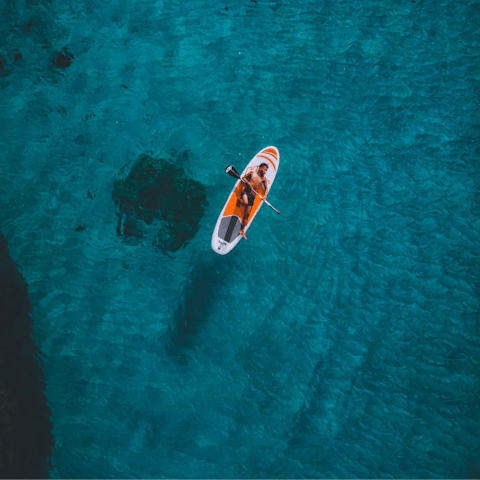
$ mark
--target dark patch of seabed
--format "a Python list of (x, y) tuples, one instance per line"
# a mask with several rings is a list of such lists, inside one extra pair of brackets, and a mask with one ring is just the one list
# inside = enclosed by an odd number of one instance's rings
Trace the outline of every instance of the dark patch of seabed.
[(6, 239), (0, 231), (0, 417), (0, 478), (47, 478), (51, 467), (50, 459), (53, 447), (51, 412), (44, 393), (45, 381), (40, 360), (41, 354), (32, 337), (33, 331), (30, 315), (31, 306), (25, 281), (10, 256)]
[(181, 164), (185, 158), (176, 158), (177, 163), (147, 155), (141, 155), (127, 177), (114, 183), (113, 197), (115, 202), (119, 219), (117, 230), (117, 234), (132, 243), (151, 237), (153, 245), (158, 247), (165, 252), (174, 252), (191, 240), (198, 231), (198, 224), (203, 216), (206, 203), (206, 190), (202, 184), (190, 178)]

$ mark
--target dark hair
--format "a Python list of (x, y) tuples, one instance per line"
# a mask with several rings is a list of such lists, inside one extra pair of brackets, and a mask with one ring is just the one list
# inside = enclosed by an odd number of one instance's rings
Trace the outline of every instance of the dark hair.
[(262, 162), (258, 168), (260, 169), (262, 166), (266, 166), (268, 169), (268, 165), (267, 164), (263, 162), (263, 164)]

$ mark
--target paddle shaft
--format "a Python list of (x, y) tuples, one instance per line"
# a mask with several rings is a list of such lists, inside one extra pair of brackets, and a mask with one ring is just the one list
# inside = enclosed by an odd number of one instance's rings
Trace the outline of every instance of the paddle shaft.
[(260, 197), (262, 201), (263, 201), (278, 214), (281, 214), (279, 213), (281, 212), (276, 209), (265, 199), (249, 185), (248, 184), (247, 182), (240, 177), (240, 180), (252, 190), (256, 195)]

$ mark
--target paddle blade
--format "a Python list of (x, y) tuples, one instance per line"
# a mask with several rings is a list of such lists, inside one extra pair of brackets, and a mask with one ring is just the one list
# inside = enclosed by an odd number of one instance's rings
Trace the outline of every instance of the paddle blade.
[(240, 175), (233, 165), (229, 165), (225, 170), (226, 173), (230, 176), (234, 178), (239, 179), (240, 177)]

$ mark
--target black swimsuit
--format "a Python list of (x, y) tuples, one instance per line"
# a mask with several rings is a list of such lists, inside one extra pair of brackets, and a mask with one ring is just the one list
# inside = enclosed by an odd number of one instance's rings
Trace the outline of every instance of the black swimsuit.
[(244, 192), (247, 196), (248, 200), (248, 204), (249, 206), (253, 206), (255, 198), (255, 195), (249, 186), (245, 186)]

